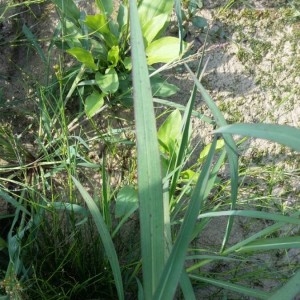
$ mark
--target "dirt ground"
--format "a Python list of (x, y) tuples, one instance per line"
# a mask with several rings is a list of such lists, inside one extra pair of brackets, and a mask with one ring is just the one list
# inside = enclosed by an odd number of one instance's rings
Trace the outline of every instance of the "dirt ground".
[[(203, 82), (229, 122), (256, 122), (260, 121), (300, 126), (300, 102), (299, 98), (300, 74), (300, 25), (299, 21), (289, 21), (286, 9), (287, 1), (246, 1), (247, 5), (235, 6), (220, 15), (219, 8), (229, 2), (207, 0), (199, 14), (207, 19), (211, 28), (211, 33), (205, 53), (205, 61), (209, 60), (204, 74)], [(0, 113), (1, 121), (14, 127), (15, 134), (21, 133), (31, 122), (32, 115), (36, 112), (31, 110), (31, 102), (36, 96), (34, 92), (35, 82), (41, 78), (41, 59), (32, 48), (19, 42), (19, 38), (24, 39), (22, 35), (22, 27), (24, 23), (41, 41), (42, 48), (46, 50), (57, 23), (56, 13), (52, 5), (23, 6), (17, 7), (12, 15), (11, 10), (0, 23)], [(252, 170), (264, 163), (283, 169), (285, 173), (290, 173), (289, 182), (279, 183), (271, 189), (274, 205), (299, 206), (300, 185), (296, 171), (300, 169), (299, 156), (284, 149), (280, 145), (260, 140), (251, 139), (240, 150)], [(268, 263), (268, 269), (278, 269), (288, 261), (296, 265), (300, 263), (300, 250), (292, 249), (281, 255), (277, 253), (265, 254), (252, 259), (257, 260), (251, 267), (255, 268), (260, 260)], [(168, 70), (168, 77), (181, 88), (174, 100), (183, 104), (187, 102), (192, 86), (192, 82), (187, 72), (182, 69), (178, 74), (178, 69)], [(210, 223), (205, 233), (198, 240), (199, 245), (218, 248), (223, 236), (221, 228), (225, 228), (226, 219), (218, 219)], [(245, 224), (245, 219), (236, 219), (230, 243), (236, 242), (250, 235), (266, 225), (262, 222)], [(205, 36), (203, 31), (194, 29), (191, 25), (188, 41), (195, 43), (192, 50), (194, 54), (201, 52)], [(203, 127), (202, 123), (194, 118), (193, 125), (195, 133), (194, 140), (201, 140), (204, 144), (211, 139), (211, 132)], [(278, 284), (276, 280), (267, 278), (251, 284), (264, 290), (270, 290)], [(225, 265), (212, 265), (207, 267), (207, 272), (217, 269), (226, 271), (231, 266)], [(199, 111), (207, 111), (200, 97), (196, 105)], [(262, 189), (266, 188), (265, 178), (258, 178), (257, 183)], [(194, 71), (198, 61), (191, 62), (191, 67)], [(293, 228), (294, 231), (299, 233), (300, 228)], [(54, 66), (56, 57), (51, 57)], [(32, 143), (29, 135), (27, 143)], [(0, 7), (6, 2), (1, 0)], [(292, 229), (286, 228), (283, 233)], [(208, 296), (212, 291), (206, 291)], [(202, 291), (202, 297), (206, 298)], [(79, 1), (83, 5), (84, 1)]]

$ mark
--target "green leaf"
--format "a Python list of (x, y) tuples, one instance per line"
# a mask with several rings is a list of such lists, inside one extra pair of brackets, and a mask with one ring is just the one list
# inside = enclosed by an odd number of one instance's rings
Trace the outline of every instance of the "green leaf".
[[(156, 123), (148, 70), (144, 48), (143, 39), (136, 4), (136, 0), (130, 0), (130, 6), (131, 48), (133, 68), (132, 75), (133, 80), (134, 102), (134, 112), (136, 124), (137, 148), (138, 196), (139, 196), (141, 240), (143, 279), (144, 299), (152, 299), (164, 266), (165, 259), (167, 254), (166, 249), (165, 234), (164, 213), (169, 214), (168, 210), (168, 206), (164, 207), (162, 183), (162, 179), (158, 141), (156, 131)], [(152, 7), (153, 3), (149, 3), (148, 10)], [(167, 1), (160, 1), (163, 3)]]
[(98, 113), (101, 108), (103, 107), (104, 103), (104, 95), (97, 92), (94, 92), (86, 98), (85, 105), (85, 110), (86, 114), (89, 118), (93, 117), (96, 113)]
[[(253, 289), (239, 285), (230, 283), (231, 282), (218, 280), (212, 278), (208, 278), (192, 274), (188, 275), (193, 279), (199, 281), (207, 283), (228, 290), (233, 291), (237, 293), (243, 294), (248, 296), (253, 297), (256, 299), (270, 299), (270, 294), (266, 292), (255, 289)], [(281, 298), (280, 300), (284, 299), (285, 298)]]
[(119, 46), (114, 46), (109, 50), (107, 59), (111, 64), (112, 67), (116, 67), (120, 59), (119, 51), (120, 52)]
[(103, 93), (107, 94), (114, 93), (118, 90), (119, 86), (119, 84), (118, 75), (114, 68), (108, 68), (105, 72), (105, 74), (104, 75), (99, 72), (96, 73), (95, 78), (96, 81)]
[(165, 1), (159, 0), (141, 0), (139, 6), (138, 11), (142, 27), (150, 20), (151, 20), (157, 16), (162, 14), (166, 14), (170, 16), (172, 12), (174, 1), (175, 0), (163, 0)]
[(286, 125), (268, 124), (260, 124), (235, 124), (222, 127), (215, 131), (215, 133), (227, 133), (254, 137), (256, 138), (267, 139), (271, 141), (276, 142), (289, 147), (294, 150), (300, 152), (300, 129)]
[[(208, 143), (200, 153), (198, 160), (198, 162), (202, 162), (207, 156), (209, 152), (211, 145), (211, 143), (209, 143), (209, 145)], [(225, 145), (225, 143), (223, 139), (219, 139), (217, 142), (216, 150), (221, 150)]]
[[(172, 37), (164, 37), (154, 41), (148, 46), (146, 50), (147, 60), (148, 65), (151, 65), (157, 63), (169, 63), (175, 60), (180, 58), (181, 54), (180, 53), (180, 41), (178, 38)], [(187, 48), (188, 43), (183, 43), (183, 53)]]
[(70, 49), (66, 51), (73, 56), (80, 62), (84, 64), (89, 68), (93, 70), (97, 70), (98, 69), (96, 63), (95, 65), (94, 60), (92, 54), (88, 51), (82, 48), (78, 47), (75, 47)]
[(296, 248), (300, 248), (300, 237), (298, 236), (295, 236), (291, 237), (270, 238), (266, 239), (259, 239), (244, 246), (243, 246), (236, 251), (238, 252), (263, 251), (267, 250), (276, 249), (285, 249)]
[(132, 62), (130, 57), (125, 57), (124, 61), (123, 59), (123, 64), (126, 70), (131, 71), (132, 67)]
[(107, 17), (103, 14), (97, 14), (95, 15), (87, 15), (85, 20), (84, 23), (89, 27), (95, 31), (103, 34), (109, 34), (110, 32), (110, 30), (108, 24)]
[(267, 299), (272, 300), (292, 299), (294, 299), (298, 298), (297, 295), (299, 295), (300, 291), (300, 270), (298, 270), (294, 276), (282, 287), (278, 290), (270, 297)]
[(174, 146), (178, 140), (181, 136), (181, 125), (182, 119), (180, 111), (177, 109), (171, 113), (160, 127), (157, 134), (159, 140), (161, 145), (164, 145), (164, 149), (161, 150), (170, 151), (174, 150)]
[(187, 250), (194, 227), (196, 223), (199, 212), (201, 209), (207, 193), (207, 189), (206, 187), (211, 173), (210, 170), (213, 160), (215, 152), (216, 140), (215, 138), (208, 156), (204, 164), (196, 185), (191, 197), (190, 202), (184, 217), (182, 225), (170, 255), (165, 266), (157, 289), (153, 299), (160, 300), (169, 299), (173, 299), (179, 279), (182, 273)]
[(123, 217), (125, 215), (129, 212), (136, 210), (138, 207), (138, 196), (137, 192), (133, 187), (129, 186), (124, 186), (119, 192), (116, 199), (116, 203), (115, 214), (117, 218)]
[(146, 42), (146, 46), (150, 44), (156, 37), (163, 28), (165, 25), (168, 19), (168, 14), (161, 14), (151, 19), (146, 23), (144, 25), (142, 28), (143, 34), (144, 39), (145, 37)]
[(87, 205), (92, 216), (96, 226), (104, 248), (105, 249), (105, 253), (109, 261), (113, 274), (118, 295), (118, 299), (124, 300), (124, 293), (121, 273), (120, 266), (115, 248), (112, 240), (106, 225), (102, 216), (97, 206), (94, 201), (78, 180), (73, 177), (73, 180), (76, 186), (83, 198)]
[(78, 19), (79, 21), (80, 17), (80, 11), (76, 5), (73, 0), (53, 0), (54, 4), (58, 7), (65, 17), (71, 21), (72, 21), (72, 23), (79, 25)]
[(165, 79), (159, 76), (154, 76), (150, 78), (151, 85), (153, 96), (158, 97), (169, 97), (177, 93), (179, 89), (178, 87), (173, 84), (168, 83)]
[(192, 23), (195, 27), (200, 28), (204, 28), (208, 26), (207, 20), (205, 18), (198, 16), (194, 16), (192, 19)]
[(6, 248), (7, 248), (7, 244), (5, 240), (0, 237), (0, 251), (1, 251)]
[(105, 1), (100, 0), (96, 0), (96, 3), (101, 12), (105, 13), (106, 15), (111, 16), (111, 15), (113, 11), (113, 1), (111, 0), (103, 0)]

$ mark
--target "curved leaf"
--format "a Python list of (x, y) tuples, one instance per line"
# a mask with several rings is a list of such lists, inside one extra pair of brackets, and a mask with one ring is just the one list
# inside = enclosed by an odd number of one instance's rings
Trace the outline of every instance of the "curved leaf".
[[(157, 40), (156, 40), (149, 45), (146, 50), (147, 60), (148, 65), (151, 65), (155, 63), (168, 63), (180, 58), (180, 41), (178, 38), (172, 37), (164, 37)], [(187, 48), (188, 43), (183, 43), (183, 53)]]
[(222, 127), (215, 131), (215, 133), (224, 133), (235, 134), (245, 136), (249, 136), (257, 138), (266, 139), (271, 141), (276, 142), (289, 147), (292, 149), (300, 152), (300, 129), (290, 126), (286, 125), (270, 124), (264, 124), (235, 124)]

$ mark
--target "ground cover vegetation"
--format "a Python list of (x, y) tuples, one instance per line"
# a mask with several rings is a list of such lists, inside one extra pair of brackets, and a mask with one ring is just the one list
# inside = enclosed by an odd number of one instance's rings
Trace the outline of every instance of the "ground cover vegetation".
[[(0, 121), (0, 197), (1, 201), (0, 228), (0, 299), (244, 299), (292, 299), (300, 293), (298, 264), (288, 263), (279, 270), (269, 269), (263, 259), (265, 254), (284, 255), (290, 250), (299, 248), (299, 212), (297, 208), (272, 208), (262, 203), (253, 207), (239, 198), (250, 197), (244, 184), (247, 164), (240, 155), (241, 147), (245, 147), (249, 137), (267, 139), (299, 152), (300, 129), (291, 126), (265, 123), (248, 124), (238, 123), (228, 124), (222, 112), (202, 84), (207, 64), (204, 59), (205, 43), (198, 57), (197, 66), (192, 72), (189, 63), (192, 45), (185, 42), (189, 25), (197, 27), (207, 38), (211, 34), (208, 21), (198, 14), (203, 6), (202, 1), (156, 0), (124, 1), (120, 2), (95, 0), (96, 13), (89, 14), (71, 0), (54, 0), (49, 2), (57, 11), (59, 22), (45, 49), (30, 27), (23, 23), (14, 41), (36, 53), (43, 64), (44, 80), (33, 82), (34, 97), (30, 98), (30, 113), (24, 112), (24, 129), (15, 133), (14, 120), (3, 116)], [(175, 67), (185, 68), (193, 83), (192, 91), (186, 97), (185, 106), (169, 99), (180, 89), (165, 79), (163, 71)], [(221, 238), (213, 248), (198, 241), (214, 221), (226, 218)], [(243, 224), (250, 227), (257, 220), (262, 220), (265, 225), (232, 243), (237, 217), (248, 221)], [(192, 143), (193, 129), (192, 118), (200, 120), (212, 132), (208, 143)], [(32, 13), (31, 6), (44, 1), (27, 1), (23, 3), (9, 1), (1, 6), (1, 22), (10, 17), (9, 12), (12, 8), (27, 7)], [(266, 165), (258, 165), (259, 172), (270, 172), (268, 186), (288, 175), (270, 171)], [(255, 283), (262, 277), (276, 278), (276, 286), (267, 290)], [(178, 37), (171, 36), (168, 30), (171, 14), (176, 16)], [(200, 94), (207, 109), (205, 114), (195, 109), (195, 103)], [(289, 17), (298, 19), (297, 0), (289, 5)], [(231, 8), (242, 1), (230, 1), (219, 11), (229, 13)], [(238, 54), (241, 60), (248, 59), (242, 51)], [(283, 227), (287, 229), (284, 235), (280, 234)], [(1, 105), (8, 105), (2, 98)]]

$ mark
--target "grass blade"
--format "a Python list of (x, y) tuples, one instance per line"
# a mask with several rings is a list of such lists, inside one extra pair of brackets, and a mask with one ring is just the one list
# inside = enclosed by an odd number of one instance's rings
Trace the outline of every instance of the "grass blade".
[[(238, 161), (237, 148), (233, 139), (230, 135), (226, 134), (222, 134), (225, 142), (225, 146), (227, 153), (230, 167), (231, 187), (231, 209), (235, 209), (238, 191)], [(195, 84), (202, 95), (204, 100), (210, 109), (215, 119), (218, 126), (221, 127), (227, 125), (226, 121), (222, 113), (212, 99), (203, 86), (199, 81), (195, 75), (185, 63), (185, 66), (189, 72), (192, 77)], [(223, 241), (221, 248), (221, 253), (225, 247), (229, 237), (233, 223), (233, 219), (230, 217), (228, 220), (227, 226)]]
[(201, 172), (195, 188), (191, 198), (189, 206), (185, 215), (184, 220), (177, 238), (167, 262), (165, 267), (157, 290), (154, 299), (159, 300), (164, 300), (173, 299), (179, 279), (183, 271), (183, 267), (186, 255), (186, 253), (195, 224), (198, 215), (205, 198), (207, 191), (207, 184), (210, 177), (210, 169), (215, 152), (217, 140), (215, 138)]
[(270, 124), (233, 124), (235, 125), (230, 125), (222, 127), (215, 131), (215, 133), (227, 133), (253, 137), (265, 139), (282, 144), (291, 148), (297, 151), (300, 151), (300, 130), (294, 127), (286, 125)]
[[(261, 291), (252, 289), (238, 285), (227, 282), (204, 277), (191, 274), (190, 277), (193, 279), (204, 282), (229, 290), (243, 294), (248, 296), (255, 297), (255, 299), (270, 299), (270, 294), (266, 292)], [(279, 298), (282, 299), (288, 299), (286, 298)]]
[(297, 297), (295, 296), (299, 295), (300, 289), (300, 270), (298, 270), (296, 274), (281, 288), (275, 292), (272, 296), (267, 299), (272, 300), (292, 299), (297, 299), (293, 297)]
[(120, 267), (117, 254), (116, 253), (114, 245), (106, 225), (102, 216), (97, 206), (94, 201), (78, 180), (73, 177), (73, 180), (76, 186), (83, 198), (87, 205), (92, 216), (96, 226), (101, 239), (112, 270), (118, 295), (118, 299), (124, 299), (124, 294), (122, 280)]
[(130, 0), (130, 17), (133, 75), (134, 105), (134, 109), (136, 125), (137, 147), (137, 152), (138, 160), (137, 164), (138, 172), (138, 193), (140, 206), (141, 234), (142, 261), (143, 263), (143, 281), (144, 295), (145, 299), (151, 299), (156, 288), (163, 269), (165, 259), (164, 222), (164, 209), (163, 200), (162, 179), (159, 150), (156, 129), (155, 119), (151, 89), (145, 53), (142, 34), (135, 0)]

